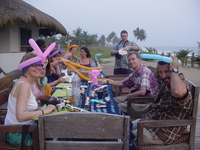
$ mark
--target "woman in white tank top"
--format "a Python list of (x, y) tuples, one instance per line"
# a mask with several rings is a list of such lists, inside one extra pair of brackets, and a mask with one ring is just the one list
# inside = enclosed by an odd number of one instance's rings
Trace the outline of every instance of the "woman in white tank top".
[[(32, 119), (33, 119), (44, 113), (44, 114), (48, 114), (49, 113), (55, 109), (55, 106), (51, 105), (48, 105), (48, 106), (45, 110), (41, 111), (42, 110), (37, 110), (38, 106), (38, 105), (34, 96), (31, 89), (31, 84), (39, 77), (41, 69), (43, 65), (41, 62), (36, 62), (34, 63), (29, 65), (22, 68), (22, 72), (23, 74), (14, 86), (9, 96), (8, 102), (7, 113), (5, 120), (5, 125), (22, 124), (33, 124)], [(26, 53), (22, 59), (22, 63), (36, 56), (35, 54), (31, 53)]]

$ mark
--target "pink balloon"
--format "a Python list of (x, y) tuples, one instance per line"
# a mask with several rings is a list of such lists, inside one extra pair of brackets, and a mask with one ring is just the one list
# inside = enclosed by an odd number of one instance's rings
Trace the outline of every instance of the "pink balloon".
[(41, 57), (43, 53), (42, 52), (38, 45), (37, 44), (33, 39), (29, 39), (29, 43), (36, 53), (37, 55)]
[(56, 43), (55, 42), (50, 45), (45, 51), (43, 54), (40, 48), (39, 48), (37, 44), (33, 39), (29, 39), (29, 42), (31, 46), (34, 50), (38, 56), (35, 57), (27, 60), (23, 62), (18, 65), (18, 69), (21, 70), (25, 67), (34, 63), (41, 61), (43, 64), (46, 58), (54, 48), (56, 45)]
[(46, 58), (54, 48), (56, 46), (56, 42), (53, 43), (47, 48), (43, 54), (43, 58), (44, 56)]
[(37, 56), (38, 57), (34, 57), (23, 62), (18, 65), (18, 69), (21, 70), (25, 67), (34, 63), (41, 61), (41, 58)]

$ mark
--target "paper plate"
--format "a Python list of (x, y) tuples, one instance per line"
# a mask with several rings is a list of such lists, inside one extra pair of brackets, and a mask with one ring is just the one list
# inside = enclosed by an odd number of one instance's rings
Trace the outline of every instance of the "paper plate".
[(127, 53), (128, 52), (122, 49), (120, 49), (119, 52), (120, 55), (126, 55)]

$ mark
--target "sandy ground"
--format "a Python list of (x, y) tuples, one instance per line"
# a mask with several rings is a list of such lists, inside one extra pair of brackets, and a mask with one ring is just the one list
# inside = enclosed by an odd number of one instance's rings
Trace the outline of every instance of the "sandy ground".
[[(180, 66), (179, 68), (179, 72), (184, 74), (185, 78), (188, 79), (197, 85), (200, 86), (200, 67), (199, 70), (197, 66), (194, 67), (196, 68), (192, 68), (191, 66)], [(110, 61), (107, 63), (101, 63), (100, 65), (104, 67), (103, 70), (103, 72), (107, 75), (112, 75), (113, 73), (114, 63), (114, 59), (116, 58), (112, 57), (109, 57), (111, 58), (102, 59), (100, 60), (107, 62), (105, 61)], [(157, 63), (157, 61), (150, 62), (146, 61), (142, 61), (142, 64), (146, 66), (151, 66), (156, 67)]]

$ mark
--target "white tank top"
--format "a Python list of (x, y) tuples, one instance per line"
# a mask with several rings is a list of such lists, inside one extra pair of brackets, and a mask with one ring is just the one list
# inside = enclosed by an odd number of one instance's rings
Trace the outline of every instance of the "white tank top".
[[(33, 125), (34, 123), (34, 121), (32, 120), (25, 121), (23, 122), (19, 122), (16, 117), (16, 104), (17, 100), (10, 92), (8, 100), (7, 112), (4, 125), (15, 125), (20, 124)], [(38, 105), (35, 97), (32, 92), (32, 89), (30, 92), (31, 94), (28, 100), (27, 105), (27, 111), (35, 111), (38, 107)], [(15, 91), (18, 85), (26, 81), (22, 81), (18, 83), (17, 82), (16, 86), (12, 87), (14, 88), (12, 93), (15, 93)]]

